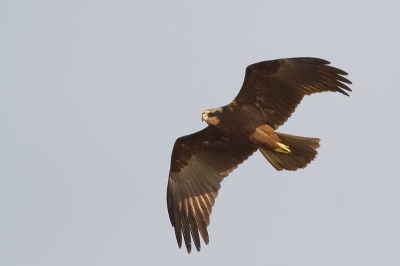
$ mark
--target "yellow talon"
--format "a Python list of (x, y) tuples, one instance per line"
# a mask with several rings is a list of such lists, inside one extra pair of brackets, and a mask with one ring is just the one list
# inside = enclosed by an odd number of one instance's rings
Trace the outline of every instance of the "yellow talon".
[(289, 153), (291, 152), (289, 148), (290, 147), (281, 143), (277, 142), (277, 146), (279, 146), (275, 149), (273, 149), (277, 152), (285, 153)]

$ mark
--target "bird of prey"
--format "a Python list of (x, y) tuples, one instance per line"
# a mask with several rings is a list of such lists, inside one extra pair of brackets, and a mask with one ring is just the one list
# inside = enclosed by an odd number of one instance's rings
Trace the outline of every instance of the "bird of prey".
[(239, 165), (255, 152), (259, 150), (269, 163), (278, 171), (285, 170), (295, 171), (300, 168), (304, 168), (316, 157), (320, 139), (296, 136), (280, 133), (275, 131), (289, 118), (305, 95), (329, 91), (336, 92), (349, 96), (346, 92), (352, 90), (345, 85), (352, 83), (344, 77), (347, 73), (339, 69), (329, 66), (330, 62), (316, 58), (288, 58), (261, 62), (250, 65), (246, 69), (243, 85), (235, 99), (227, 105), (207, 110), (202, 113), (202, 120), (209, 124), (206, 128), (190, 135), (184, 136), (177, 139), (173, 147), (167, 188), (167, 205), (170, 221), (174, 229), (179, 248), (182, 244), (182, 234), (186, 246), (187, 252), (191, 253), (191, 238), (197, 250), (200, 251), (200, 235), (206, 244), (210, 243), (207, 228), (210, 222), (210, 214), (219, 190), (221, 181)]

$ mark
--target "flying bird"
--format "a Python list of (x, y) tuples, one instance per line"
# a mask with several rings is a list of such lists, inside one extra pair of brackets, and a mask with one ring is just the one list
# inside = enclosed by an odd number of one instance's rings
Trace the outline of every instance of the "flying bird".
[(200, 235), (206, 245), (210, 242), (207, 227), (210, 222), (210, 215), (220, 188), (221, 181), (250, 156), (255, 152), (259, 150), (269, 163), (278, 171), (284, 170), (295, 171), (300, 168), (304, 168), (316, 157), (320, 139), (303, 137), (285, 134), (276, 131), (292, 114), (305, 95), (329, 91), (334, 92), (339, 92), (347, 96), (351, 89), (346, 86), (350, 81), (344, 77), (347, 73), (339, 69), (329, 66), (330, 62), (316, 58), (288, 58), (261, 62), (250, 65), (246, 69), (243, 85), (235, 99), (230, 104), (220, 107), (206, 110), (202, 114), (202, 120), (209, 124), (206, 128), (190, 135), (184, 136), (177, 139), (173, 147), (167, 189), (167, 207), (170, 221), (175, 231), (176, 239), (180, 249), (182, 245), (182, 236), (189, 254), (192, 248), (191, 238), (197, 250), (200, 251)]

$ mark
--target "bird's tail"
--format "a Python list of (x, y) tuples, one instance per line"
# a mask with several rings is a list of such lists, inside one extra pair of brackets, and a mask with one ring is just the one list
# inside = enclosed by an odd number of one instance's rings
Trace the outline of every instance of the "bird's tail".
[(274, 167), (277, 171), (286, 170), (294, 171), (300, 168), (304, 168), (316, 157), (317, 153), (316, 149), (321, 146), (319, 144), (320, 139), (316, 138), (311, 138), (296, 136), (275, 132), (280, 139), (283, 144), (289, 146), (290, 152), (288, 153), (284, 153), (271, 150), (259, 149), (263, 155)]

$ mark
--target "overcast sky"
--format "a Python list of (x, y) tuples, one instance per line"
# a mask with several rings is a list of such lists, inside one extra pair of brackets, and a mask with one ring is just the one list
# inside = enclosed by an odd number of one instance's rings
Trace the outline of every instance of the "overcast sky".
[[(400, 2), (396, 1), (94, 1), (3, 1), (0, 13), (0, 265), (329, 265), (400, 265), (400, 208), (399, 139)], [(202, 129), (201, 112), (230, 103), (239, 91), (247, 65), (260, 61), (302, 56), (323, 58), (349, 73), (348, 77), (353, 83), (351, 97), (330, 93), (308, 96), (280, 131), (285, 133), (322, 139), (317, 159), (305, 169), (294, 172), (278, 172), (257, 152), (224, 180), (212, 214), (209, 228), (210, 244), (188, 255), (184, 248), (178, 249), (166, 208), (166, 188), (172, 147), (176, 138)]]

